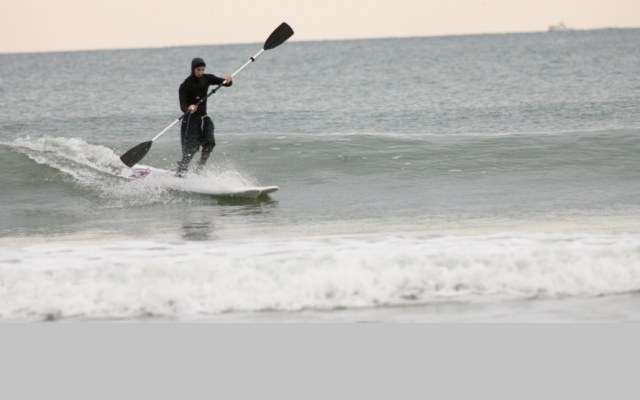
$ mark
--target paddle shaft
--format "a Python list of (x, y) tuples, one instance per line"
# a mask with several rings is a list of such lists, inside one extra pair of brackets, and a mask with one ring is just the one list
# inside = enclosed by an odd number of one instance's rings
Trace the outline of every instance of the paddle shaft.
[[(187, 111), (159, 133), (151, 140), (152, 142), (156, 140), (160, 137), (184, 118), (188, 116), (191, 112)], [(266, 50), (262, 49), (252, 57), (240, 68), (231, 75), (232, 79), (234, 77), (257, 59), (257, 58)], [(218, 85), (213, 89), (210, 92), (205, 98), (199, 100), (196, 105), (199, 105), (208, 99), (212, 95), (216, 93), (222, 86), (227, 83), (226, 80), (223, 83)]]

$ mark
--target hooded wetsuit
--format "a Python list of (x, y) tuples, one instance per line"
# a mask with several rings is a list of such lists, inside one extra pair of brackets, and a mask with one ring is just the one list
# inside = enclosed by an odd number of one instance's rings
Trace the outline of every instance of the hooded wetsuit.
[[(182, 160), (178, 162), (178, 169), (177, 174), (181, 175), (185, 173), (191, 160), (197, 151), (202, 147), (202, 152), (198, 167), (202, 167), (206, 162), (211, 152), (215, 146), (214, 129), (214, 125), (211, 119), (207, 114), (207, 104), (206, 100), (198, 105), (198, 109), (192, 114), (189, 114), (183, 118), (181, 128)], [(181, 110), (186, 113), (190, 105), (194, 105), (207, 96), (208, 89), (210, 85), (218, 85), (223, 83), (224, 79), (211, 74), (205, 74), (201, 77), (197, 78), (194, 73), (195, 68), (206, 65), (201, 58), (196, 58), (192, 60), (192, 74), (184, 80), (179, 89), (179, 97)], [(225, 83), (225, 86), (231, 86), (233, 82)]]

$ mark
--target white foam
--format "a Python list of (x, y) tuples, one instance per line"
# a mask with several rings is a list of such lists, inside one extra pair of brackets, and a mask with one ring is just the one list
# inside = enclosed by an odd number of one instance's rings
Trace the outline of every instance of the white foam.
[[(50, 137), (32, 139), (28, 138), (18, 138), (7, 144), (13, 147), (19, 149), (36, 151), (36, 153), (30, 152), (29, 155), (38, 154), (41, 160), (47, 161), (51, 158), (65, 159), (84, 166), (100, 171), (108, 173), (117, 173), (123, 168), (122, 163), (114, 151), (104, 146), (90, 144), (78, 138)], [(46, 154), (53, 156), (49, 158), (45, 157)]]
[(202, 243), (131, 241), (106, 244), (70, 245), (66, 243), (4, 246), (0, 258), (0, 318), (7, 320), (41, 319), (51, 316), (62, 318), (136, 318), (147, 315), (186, 319), (227, 312), (272, 310), (333, 309), (343, 307), (363, 307), (410, 304), (448, 299), (469, 299), (502, 296), (517, 298), (609, 295), (640, 290), (640, 235), (510, 235), (467, 237), (375, 237), (352, 239), (341, 238), (312, 240), (236, 241)]
[(82, 186), (98, 192), (102, 201), (110, 202), (106, 206), (121, 207), (157, 203), (168, 203), (181, 200), (171, 195), (170, 189), (182, 188), (188, 191), (213, 192), (237, 191), (245, 187), (257, 185), (253, 178), (244, 176), (227, 165), (211, 165), (201, 174), (190, 174), (176, 184), (176, 178), (171, 174), (155, 174), (147, 178), (131, 182), (120, 180), (117, 176), (127, 176), (123, 172), (126, 168), (113, 150), (101, 145), (94, 145), (77, 138), (49, 137), (34, 139), (28, 137), (16, 139), (9, 143), (3, 143), (23, 153), (39, 164), (51, 167), (71, 177)]
[[(145, 178), (132, 180), (128, 185), (140, 188), (145, 191), (151, 191), (161, 189), (171, 189), (196, 193), (207, 193), (220, 194), (237, 192), (247, 188), (255, 186), (254, 181), (233, 170), (224, 169), (211, 166), (198, 173), (190, 173), (183, 177), (176, 177), (174, 172), (155, 168), (143, 165), (139, 165), (135, 167), (150, 172)], [(130, 176), (127, 172), (123, 172), (124, 177)]]

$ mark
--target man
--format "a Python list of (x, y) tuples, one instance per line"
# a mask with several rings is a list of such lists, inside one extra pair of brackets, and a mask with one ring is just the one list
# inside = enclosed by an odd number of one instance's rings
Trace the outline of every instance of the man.
[(194, 155), (202, 147), (201, 157), (196, 171), (203, 169), (215, 145), (213, 120), (207, 115), (206, 100), (198, 105), (199, 101), (207, 96), (209, 85), (218, 85), (224, 83), (224, 86), (231, 86), (233, 82), (231, 76), (227, 75), (224, 79), (211, 74), (204, 74), (206, 64), (202, 58), (193, 58), (191, 65), (191, 75), (184, 80), (179, 89), (179, 98), (181, 110), (185, 113), (190, 113), (182, 119), (181, 132), (182, 160), (178, 162), (178, 169), (175, 176), (184, 176), (188, 169), (189, 164)]

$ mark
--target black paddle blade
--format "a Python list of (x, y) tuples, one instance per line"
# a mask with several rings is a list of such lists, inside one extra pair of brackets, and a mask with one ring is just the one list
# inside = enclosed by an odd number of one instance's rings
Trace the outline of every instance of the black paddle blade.
[(136, 164), (143, 159), (148, 152), (152, 145), (153, 141), (147, 141), (136, 146), (132, 148), (120, 157), (121, 161), (128, 167), (132, 167)]
[(269, 50), (274, 48), (280, 45), (290, 38), (294, 33), (293, 29), (286, 23), (284, 21), (279, 27), (275, 29), (265, 42), (264, 46), (264, 50)]

